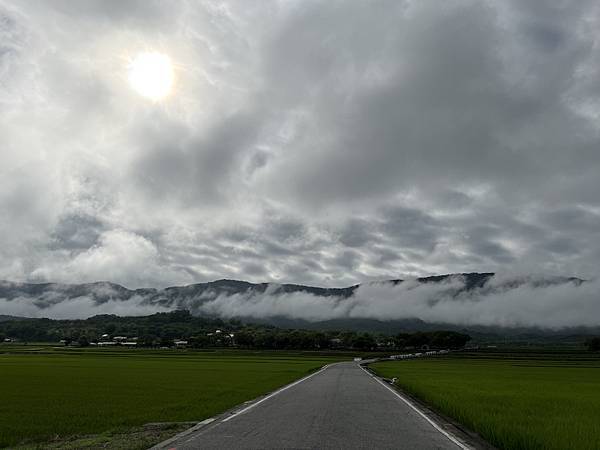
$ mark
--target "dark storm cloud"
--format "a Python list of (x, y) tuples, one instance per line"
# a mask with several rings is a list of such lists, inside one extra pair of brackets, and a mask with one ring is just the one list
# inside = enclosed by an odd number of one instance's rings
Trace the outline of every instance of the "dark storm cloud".
[(342, 244), (348, 247), (362, 247), (371, 243), (377, 240), (376, 236), (373, 233), (374, 226), (368, 221), (353, 218), (346, 222), (342, 227), (340, 231), (340, 237), (339, 239)]
[(401, 207), (397, 206), (383, 210), (383, 221), (380, 228), (383, 233), (396, 241), (399, 246), (405, 248), (417, 248), (425, 250), (431, 250), (435, 245), (442, 225), (437, 223), (431, 216), (417, 209)]
[(53, 231), (52, 237), (54, 241), (52, 245), (56, 248), (69, 249), (67, 250), (88, 249), (97, 243), (102, 231), (105, 229), (101, 221), (94, 217), (73, 215), (68, 215), (60, 219), (56, 225)]
[[(241, 154), (249, 148), (256, 136), (260, 122), (247, 114), (239, 113), (224, 119), (204, 136), (190, 135), (191, 130), (162, 117), (154, 118), (149, 128), (144, 127), (140, 132), (141, 145), (144, 151), (139, 153), (137, 159), (132, 162), (132, 168), (139, 188), (152, 198), (165, 196), (177, 201), (182, 201), (188, 207), (201, 203), (222, 204), (227, 201), (227, 195), (232, 187), (233, 179), (241, 164)], [(161, 121), (166, 120), (166, 128)]]
[[(594, 277), (600, 260), (600, 152), (600, 49), (596, 39), (600, 12), (595, 2), (546, 3), (533, 1), (378, 1), (300, 1), (263, 3), (182, 1), (174, 5), (162, 1), (0, 2), (0, 174), (0, 278), (69, 281), (108, 279), (130, 286), (160, 286), (223, 278), (338, 285), (402, 276), (468, 271), (537, 272)], [(176, 82), (171, 97), (155, 104), (139, 97), (127, 85), (127, 65), (132, 56), (148, 49), (167, 53), (176, 65)]]
[[(318, 111), (317, 120), (307, 119), (307, 125), (320, 140), (311, 142), (303, 135), (297, 139), (297, 158), (288, 158), (277, 167), (290, 194), (300, 200), (320, 203), (370, 197), (415, 187), (434, 194), (447, 185), (489, 183), (507, 195), (519, 195), (514, 189), (514, 183), (529, 192), (542, 193), (548, 183), (547, 172), (555, 170), (579, 171), (580, 165), (573, 158), (587, 157), (598, 163), (598, 157), (580, 136), (588, 136), (585, 121), (577, 120), (564, 98), (574, 73), (585, 55), (584, 49), (572, 44), (551, 57), (513, 54), (510, 46), (522, 44), (498, 23), (498, 12), (484, 3), (466, 4), (454, 7), (422, 2), (403, 8), (362, 11), (361, 20), (382, 25), (393, 17), (400, 25), (378, 28), (369, 36), (360, 35), (361, 45), (348, 47), (357, 37), (344, 27), (336, 27), (340, 16), (352, 9), (334, 2), (323, 8), (313, 8), (318, 20), (309, 26), (294, 17), (290, 28), (301, 27), (305, 32), (285, 34), (278, 42), (278, 47), (311, 49), (305, 53), (277, 51), (272, 56), (286, 72), (268, 71), (274, 85), (290, 82), (282, 90), (291, 91), (299, 74), (306, 74), (299, 88), (314, 90), (310, 106)], [(303, 100), (294, 98), (296, 108), (303, 108)], [(524, 73), (510, 73), (523, 67)]]

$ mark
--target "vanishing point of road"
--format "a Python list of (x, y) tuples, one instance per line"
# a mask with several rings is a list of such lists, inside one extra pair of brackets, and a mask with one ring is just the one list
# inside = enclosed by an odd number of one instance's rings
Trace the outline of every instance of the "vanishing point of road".
[(295, 449), (460, 449), (468, 448), (426, 418), (391, 389), (354, 362), (334, 364), (230, 415), (220, 417), (195, 431), (170, 442), (165, 442), (164, 449), (272, 449), (276, 448)]

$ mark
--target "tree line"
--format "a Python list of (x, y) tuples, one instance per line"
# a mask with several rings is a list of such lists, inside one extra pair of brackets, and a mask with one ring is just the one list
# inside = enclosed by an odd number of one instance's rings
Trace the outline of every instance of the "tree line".
[(84, 346), (122, 336), (135, 341), (138, 347), (156, 347), (173, 346), (176, 340), (187, 340), (187, 346), (195, 348), (228, 347), (255, 349), (328, 349), (393, 350), (431, 348), (462, 348), (471, 339), (467, 334), (450, 331), (399, 333), (395, 335), (349, 331), (321, 331), (297, 329), (285, 329), (267, 325), (245, 324), (238, 320), (193, 316), (187, 311), (166, 312), (140, 317), (121, 317), (114, 315), (99, 315), (83, 320), (22, 319), (0, 322), (0, 342), (7, 338), (25, 342), (62, 342), (67, 345), (77, 345)]
[(586, 340), (585, 344), (588, 349), (588, 350), (596, 352), (600, 351), (600, 336), (595, 336), (597, 337), (592, 337)]

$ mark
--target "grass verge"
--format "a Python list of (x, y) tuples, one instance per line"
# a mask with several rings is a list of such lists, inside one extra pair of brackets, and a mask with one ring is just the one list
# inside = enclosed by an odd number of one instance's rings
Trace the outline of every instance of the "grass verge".
[(442, 413), (459, 421), (499, 448), (506, 449), (550, 449), (563, 450), (574, 449), (600, 449), (600, 359), (596, 357), (567, 358), (559, 355), (535, 355), (530, 358), (521, 354), (514, 357), (507, 355), (476, 355), (447, 358), (382, 362), (370, 365), (378, 375), (388, 378), (397, 377), (397, 384), (411, 394), (424, 401)]
[(165, 354), (158, 352), (84, 352), (57, 351), (52, 352), (21, 354), (0, 354), (0, 385), (2, 389), (2, 400), (0, 404), (0, 447), (27, 445), (31, 448), (48, 448), (52, 442), (66, 442), (73, 436), (107, 434), (114, 435), (150, 422), (171, 422), (200, 421), (273, 390), (305, 375), (325, 364), (340, 359), (333, 357), (285, 354), (261, 356), (257, 354), (245, 355), (242, 351), (231, 355), (189, 352)]
[(53, 440), (35, 444), (27, 444), (22, 446), (14, 447), (15, 450), (104, 450), (108, 448), (112, 449), (127, 450), (145, 450), (156, 444), (165, 440), (178, 433), (190, 428), (193, 424), (188, 422), (177, 423), (150, 424), (146, 426), (136, 427), (119, 431), (106, 432), (93, 435), (77, 435), (66, 437), (57, 437)]

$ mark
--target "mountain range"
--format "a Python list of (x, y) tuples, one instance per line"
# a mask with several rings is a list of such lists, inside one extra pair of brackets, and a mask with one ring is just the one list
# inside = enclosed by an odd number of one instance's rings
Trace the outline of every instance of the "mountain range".
[[(268, 295), (295, 294), (308, 294), (316, 298), (331, 298), (340, 303), (350, 300), (360, 287), (378, 285), (400, 285), (409, 281), (418, 287), (427, 286), (444, 286), (455, 280), (460, 280), (458, 286), (445, 293), (458, 298), (465, 295), (485, 295), (490, 292), (514, 289), (525, 284), (536, 287), (568, 284), (579, 285), (585, 281), (575, 277), (515, 278), (497, 280), (494, 273), (473, 273), (439, 275), (407, 280), (397, 279), (361, 284), (339, 288), (327, 288), (294, 284), (252, 283), (244, 281), (224, 279), (210, 282), (156, 289), (152, 288), (129, 289), (115, 283), (101, 282), (80, 284), (0, 282), (0, 299), (6, 302), (18, 302), (26, 300), (33, 303), (38, 310), (37, 317), (43, 317), (45, 311), (69, 301), (84, 298), (98, 308), (108, 302), (125, 302), (134, 301), (137, 306), (165, 310), (185, 309), (197, 315), (208, 315), (204, 307), (207, 303), (223, 297), (239, 296), (238, 301), (251, 301)], [(406, 318), (391, 320), (383, 320), (379, 318), (341, 317), (308, 320), (288, 315), (267, 314), (263, 317), (246, 317), (242, 314), (236, 318), (253, 322), (288, 328), (323, 329), (349, 329), (374, 332), (423, 331), (442, 328), (465, 331), (465, 326), (440, 322), (426, 322), (418, 318)], [(544, 330), (534, 327), (470, 326), (467, 331), (481, 335), (532, 335), (565, 334), (565, 330), (560, 331)], [(588, 334), (597, 330), (572, 327), (566, 334)], [(0, 320), (13, 320), (16, 318), (4, 314), (0, 306)], [(284, 301), (295, 301), (292, 295)]]
[[(361, 285), (338, 288), (327, 288), (294, 284), (254, 283), (238, 280), (222, 279), (210, 282), (168, 287), (163, 289), (147, 288), (129, 289), (121, 285), (105, 281), (79, 284), (45, 283), (23, 283), (0, 280), (0, 298), (11, 300), (25, 297), (38, 299), (37, 303), (41, 309), (55, 303), (80, 297), (87, 297), (93, 299), (95, 303), (100, 304), (109, 301), (124, 301), (139, 296), (144, 297), (148, 303), (166, 306), (188, 306), (224, 295), (245, 294), (251, 293), (258, 294), (264, 293), (269, 287), (274, 288), (280, 293), (291, 293), (302, 292), (321, 297), (334, 297), (349, 298)], [(439, 283), (458, 276), (464, 277), (466, 290), (484, 286), (495, 273), (465, 273), (463, 274), (451, 274), (417, 278), (418, 283)], [(391, 283), (396, 285), (405, 281), (400, 279), (382, 281), (377, 283)]]

